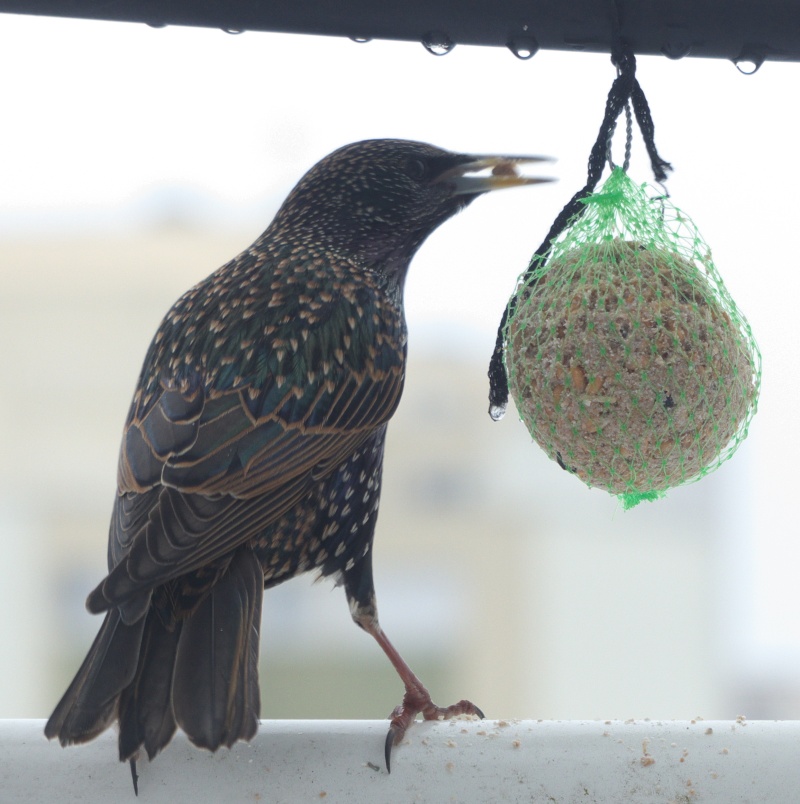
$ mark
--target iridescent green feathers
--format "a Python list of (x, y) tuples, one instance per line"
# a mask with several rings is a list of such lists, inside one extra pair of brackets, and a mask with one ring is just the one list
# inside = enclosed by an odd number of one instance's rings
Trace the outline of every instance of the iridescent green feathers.
[[(252, 249), (184, 295), (169, 313), (151, 345), (128, 421), (128, 447), (121, 466), (122, 488), (141, 489), (160, 481), (187, 490), (210, 491), (217, 473), (225, 471), (227, 492), (246, 495), (230, 474), (248, 470), (263, 446), (275, 440), (296, 442), (316, 462), (320, 450), (309, 441), (326, 433), (370, 429), (387, 421), (396, 407), (402, 389), (406, 334), (402, 313), (368, 272), (356, 272), (350, 264), (326, 264), (318, 257), (301, 261), (253, 259)], [(279, 465), (282, 477), (293, 470), (285, 446), (271, 462)], [(214, 459), (202, 479), (188, 469), (199, 458)], [(152, 459), (167, 463), (163, 476)], [(249, 289), (243, 300), (236, 292), (244, 285)], [(299, 468), (309, 464), (298, 454)], [(136, 448), (141, 437), (148, 449)]]

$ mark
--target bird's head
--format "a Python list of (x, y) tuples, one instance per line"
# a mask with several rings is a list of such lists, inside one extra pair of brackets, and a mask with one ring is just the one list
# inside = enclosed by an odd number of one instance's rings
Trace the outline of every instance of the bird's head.
[(450, 152), (424, 143), (403, 140), (377, 139), (353, 143), (334, 151), (309, 170), (292, 191), (278, 213), (274, 225), (353, 258), (369, 268), (402, 277), (412, 256), (428, 235), (448, 218), (465, 207), (478, 195), (496, 189), (545, 182), (551, 179), (521, 176), (517, 172), (518, 166), (526, 163), (544, 161), (544, 157), (517, 157), (474, 155)]

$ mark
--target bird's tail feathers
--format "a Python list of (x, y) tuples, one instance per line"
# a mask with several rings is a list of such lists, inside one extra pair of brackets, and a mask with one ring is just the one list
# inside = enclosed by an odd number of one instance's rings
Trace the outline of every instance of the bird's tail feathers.
[(130, 683), (135, 674), (145, 622), (145, 617), (130, 625), (123, 623), (117, 608), (108, 612), (97, 636), (79, 670), (45, 726), (45, 735), (49, 738), (57, 737), (62, 745), (87, 742), (107, 728), (116, 716), (118, 696)]
[(45, 735), (49, 738), (58, 737), (62, 745), (88, 742), (119, 718), (119, 752), (121, 761), (132, 759), (143, 745), (151, 759), (168, 743), (179, 725), (194, 744), (214, 751), (221, 745), (231, 746), (239, 739), (250, 740), (257, 731), (260, 708), (258, 676), (259, 635), (264, 582), (262, 568), (249, 546), (238, 549), (227, 569), (188, 616), (166, 625), (153, 607), (135, 623), (128, 625), (117, 607), (109, 610), (98, 634), (76, 676), (46, 724)]
[(156, 612), (151, 609), (142, 641), (137, 669), (133, 680), (120, 695), (118, 712), (120, 729), (118, 744), (120, 760), (124, 762), (134, 757), (143, 744), (150, 760), (170, 741), (176, 730), (176, 723), (172, 709), (171, 697), (175, 658), (183, 621), (174, 622), (171, 629), (166, 627)]
[(260, 709), (260, 696), (258, 680), (259, 637), (264, 580), (262, 568), (250, 547), (242, 547), (236, 553), (223, 577), (219, 579), (189, 618), (184, 621), (178, 643), (172, 687), (172, 701), (175, 720), (194, 744), (214, 751), (221, 745), (232, 746), (238, 739), (249, 740), (257, 732)]

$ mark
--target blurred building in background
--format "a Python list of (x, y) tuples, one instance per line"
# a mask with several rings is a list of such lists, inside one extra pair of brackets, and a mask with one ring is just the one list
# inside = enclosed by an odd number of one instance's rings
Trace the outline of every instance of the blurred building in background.
[[(431, 325), (411, 331), (409, 368), (403, 402), (390, 427), (375, 555), (376, 584), (383, 627), (441, 704), (469, 696), (491, 717), (588, 718), (800, 717), (797, 676), (779, 678), (749, 655), (740, 632), (751, 620), (748, 554), (750, 461), (747, 442), (734, 460), (702, 483), (674, 491), (666, 500), (626, 512), (603, 492), (590, 491), (542, 455), (512, 411), (498, 424), (487, 416), (487, 354), (472, 348), (467, 321), (463, 330)], [(141, 231), (77, 236), (6, 238), (0, 242), (0, 445), (0, 526), (3, 547), (0, 576), (0, 717), (45, 717), (81, 661), (101, 621), (85, 612), (82, 601), (105, 572), (106, 535), (113, 494), (120, 433), (143, 355), (161, 317), (178, 294), (249, 244), (258, 231), (195, 229), (171, 213)], [(376, 645), (352, 624), (342, 590), (306, 576), (266, 593), (262, 634), (263, 718), (379, 718), (387, 715), (403, 694), (395, 674)]]

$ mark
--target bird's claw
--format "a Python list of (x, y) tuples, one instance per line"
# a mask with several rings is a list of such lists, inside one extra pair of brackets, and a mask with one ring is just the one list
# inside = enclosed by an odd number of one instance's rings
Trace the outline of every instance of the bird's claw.
[(136, 765), (136, 757), (129, 758), (129, 761), (132, 780), (135, 796), (139, 797), (138, 796), (138, 780), (139, 778)]
[(460, 715), (475, 715), (482, 719), (486, 717), (481, 709), (466, 699), (447, 707), (440, 707), (433, 703), (426, 689), (407, 689), (402, 703), (394, 709), (390, 717), (391, 724), (386, 737), (384, 749), (387, 773), (391, 773), (391, 751), (393, 747), (401, 742), (409, 725), (413, 722), (417, 714), (422, 714), (424, 720), (445, 720)]
[(391, 754), (392, 748), (397, 740), (402, 739), (402, 735), (398, 736), (394, 726), (390, 726), (385, 741), (384, 752), (385, 750), (385, 761), (387, 773), (391, 773)]

